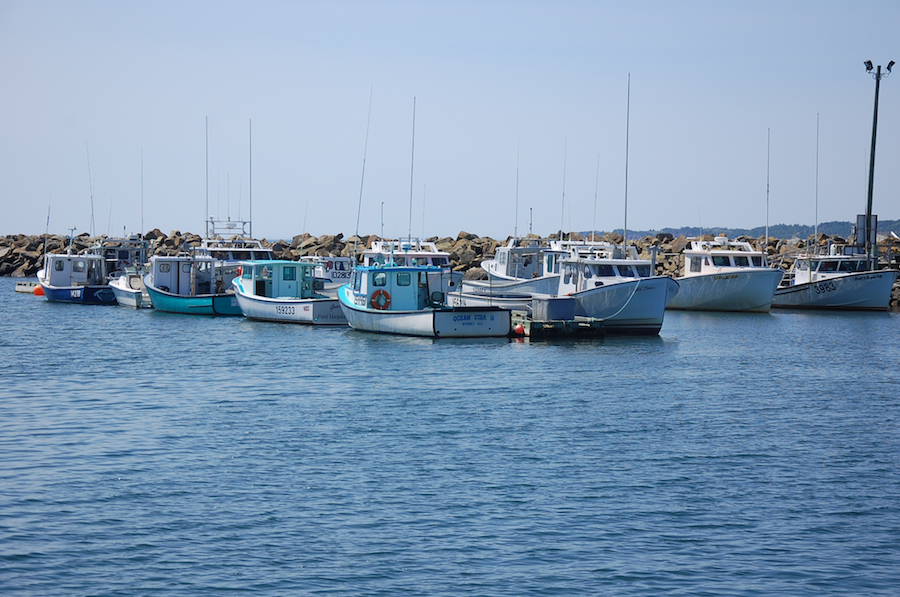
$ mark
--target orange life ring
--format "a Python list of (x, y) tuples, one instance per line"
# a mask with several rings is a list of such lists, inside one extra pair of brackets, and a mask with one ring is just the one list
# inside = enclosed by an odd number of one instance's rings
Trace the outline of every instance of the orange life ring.
[(373, 308), (377, 310), (385, 310), (390, 306), (391, 300), (390, 294), (384, 290), (377, 290), (372, 295), (370, 299), (370, 303)]
[(237, 277), (241, 277), (242, 273), (242, 267), (240, 266), (239, 265), (236, 269), (236, 275)]

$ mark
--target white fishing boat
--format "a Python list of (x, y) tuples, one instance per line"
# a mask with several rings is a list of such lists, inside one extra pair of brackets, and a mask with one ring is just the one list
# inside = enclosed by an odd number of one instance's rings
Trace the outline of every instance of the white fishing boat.
[(240, 275), (232, 280), (235, 296), (244, 316), (249, 319), (269, 321), (323, 325), (347, 325), (347, 320), (337, 298), (328, 297), (321, 293), (324, 283), (323, 279), (315, 277), (316, 263), (300, 261), (266, 260), (262, 261), (245, 261), (240, 264)]
[(328, 255), (330, 256), (302, 256), (299, 261), (303, 263), (308, 263), (314, 266), (314, 277), (322, 282), (322, 286), (319, 293), (329, 297), (336, 298), (337, 294), (337, 289), (348, 282), (351, 275), (353, 263), (351, 257)]
[(50, 302), (60, 302), (110, 305), (115, 304), (115, 296), (108, 284), (103, 257), (95, 254), (59, 254), (49, 253), (44, 256), (44, 267), (36, 274), (44, 295)]
[(730, 241), (725, 237), (716, 237), (714, 241), (694, 239), (683, 252), (683, 275), (675, 278), (679, 285), (679, 291), (668, 304), (667, 309), (722, 311), (768, 312), (776, 289), (781, 279), (781, 273), (767, 266), (764, 254), (760, 251), (755, 251), (747, 241)]
[(772, 307), (850, 310), (888, 310), (893, 285), (899, 272), (889, 269), (876, 269), (864, 253), (855, 252), (859, 247), (832, 244), (828, 249), (827, 254), (803, 253), (796, 257), (789, 271), (785, 272), (783, 280), (776, 290)]
[(559, 269), (554, 257), (559, 255), (559, 251), (550, 249), (551, 239), (529, 238), (510, 238), (505, 246), (497, 247), (493, 258), (482, 261), (481, 266), (487, 275), (488, 280), (469, 280), (465, 282), (469, 292), (493, 294), (497, 288), (502, 288), (502, 292), (522, 294), (532, 294), (551, 295), (557, 292), (559, 277)]
[(657, 334), (661, 328), (667, 302), (679, 292), (679, 284), (670, 278), (655, 275), (652, 261), (639, 258), (635, 247), (625, 247), (605, 242), (567, 241), (550, 240), (541, 250), (543, 265), (539, 271), (531, 260), (528, 264), (536, 271), (557, 272), (554, 286), (549, 293), (526, 292), (521, 291), (524, 286), (513, 282), (487, 281), (464, 281), (459, 290), (448, 295), (452, 305), (469, 306), (492, 305), (532, 313), (534, 299), (545, 300), (551, 296), (574, 298), (574, 317), (602, 320), (607, 334)]
[(376, 265), (359, 267), (352, 273), (351, 282), (338, 290), (338, 296), (349, 325), (356, 330), (384, 333), (432, 337), (479, 337), (506, 336), (511, 333), (511, 318), (509, 310), (493, 307), (450, 307), (445, 304), (445, 297), (450, 290), (451, 272), (449, 268), (425, 265), (417, 266)]
[(148, 271), (147, 267), (129, 267), (123, 272), (121, 272), (110, 280), (110, 287), (115, 296), (117, 303), (121, 306), (125, 306), (135, 308), (152, 308), (152, 301), (144, 283), (144, 278)]

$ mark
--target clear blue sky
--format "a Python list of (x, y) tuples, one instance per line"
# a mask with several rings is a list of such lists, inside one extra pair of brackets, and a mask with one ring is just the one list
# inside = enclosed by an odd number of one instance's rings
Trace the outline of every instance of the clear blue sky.
[[(385, 236), (424, 235), (454, 236), (461, 230), (495, 238), (528, 231), (530, 208), (535, 232), (622, 228), (624, 216), (627, 79), (631, 76), (628, 178), (628, 228), (645, 229), (687, 225), (753, 227), (766, 223), (767, 130), (771, 130), (769, 222), (813, 224), (816, 217), (816, 118), (819, 113), (818, 221), (851, 220), (864, 211), (875, 84), (862, 63), (900, 61), (900, 2), (665, 2), (92, 2), (0, 1), (0, 234), (44, 232), (49, 205), (51, 232), (90, 231), (91, 182), (96, 233), (141, 229), (141, 155), (143, 151), (144, 229), (203, 231), (207, 194), (205, 118), (209, 121), (209, 202), (211, 214), (237, 219), (249, 216), (249, 124), (252, 119), (253, 235), (270, 238), (356, 231), (370, 91), (373, 95), (359, 232), (380, 233), (383, 212)], [(882, 219), (900, 219), (900, 74), (882, 80), (874, 208)], [(414, 96), (416, 100), (415, 161), (410, 215), (410, 166)]]

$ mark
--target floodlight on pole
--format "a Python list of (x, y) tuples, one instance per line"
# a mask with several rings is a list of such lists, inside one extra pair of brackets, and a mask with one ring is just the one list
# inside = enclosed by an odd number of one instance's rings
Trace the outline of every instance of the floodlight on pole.
[[(893, 65), (895, 61), (891, 61), (888, 65), (887, 73), (882, 73), (881, 68), (881, 64), (877, 66), (876, 72), (872, 75), (876, 82), (873, 116), (873, 125), (870, 156), (870, 163), (868, 183), (867, 202), (865, 218), (865, 245), (867, 257), (874, 260), (873, 267), (877, 266), (877, 248), (873, 242), (872, 217), (872, 210), (874, 175), (878, 108), (880, 85), (880, 80), (890, 75), (890, 69)], [(865, 65), (867, 69), (868, 74), (873, 70), (872, 61), (865, 61)]]

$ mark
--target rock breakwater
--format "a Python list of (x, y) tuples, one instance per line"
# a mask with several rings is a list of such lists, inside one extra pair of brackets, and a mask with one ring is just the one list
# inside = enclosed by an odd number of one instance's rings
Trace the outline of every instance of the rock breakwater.
[[(91, 237), (85, 232), (70, 239), (61, 235), (29, 235), (19, 234), (0, 237), (0, 276), (33, 277), (40, 270), (43, 253), (84, 252), (103, 241), (106, 237)], [(351, 256), (361, 251), (379, 237), (375, 235), (352, 236), (345, 238), (343, 234), (314, 236), (304, 233), (294, 236), (290, 241), (283, 239), (271, 240), (263, 239), (262, 244), (272, 250), (277, 258), (295, 260), (308, 255), (329, 256)], [(500, 241), (462, 231), (455, 237), (432, 237), (426, 240), (435, 242), (438, 249), (449, 253), (452, 268), (474, 279), (485, 277), (480, 263), (491, 256), (499, 245), (505, 244), (508, 239)], [(642, 258), (650, 259), (655, 252), (658, 273), (675, 276), (681, 273), (683, 266), (682, 251), (689, 241), (686, 237), (663, 233), (632, 241)], [(202, 238), (197, 234), (175, 230), (167, 234), (155, 228), (143, 236), (149, 242), (151, 255), (174, 255), (200, 245)], [(756, 238), (740, 236), (734, 240), (747, 241), (756, 251), (764, 247), (770, 259), (779, 262), (782, 268), (788, 269), (792, 263), (791, 255), (807, 247), (807, 241), (798, 239)], [(878, 240), (885, 243), (881, 253), (895, 268), (900, 260), (900, 240), (890, 237)], [(845, 238), (820, 234), (816, 241), (818, 245), (847, 244)], [(623, 242), (619, 233), (607, 233), (594, 239), (617, 243)], [(900, 306), (900, 280), (893, 287), (891, 306)], [(573, 232), (562, 235), (567, 240), (586, 240), (584, 236)], [(714, 236), (706, 235), (705, 239), (712, 240)]]

